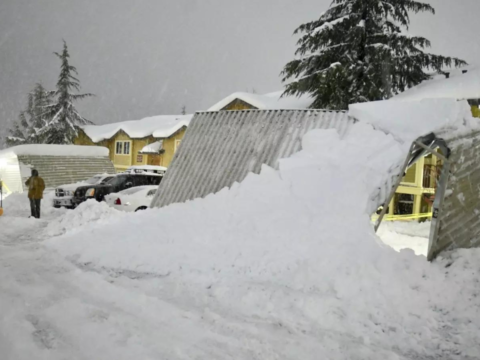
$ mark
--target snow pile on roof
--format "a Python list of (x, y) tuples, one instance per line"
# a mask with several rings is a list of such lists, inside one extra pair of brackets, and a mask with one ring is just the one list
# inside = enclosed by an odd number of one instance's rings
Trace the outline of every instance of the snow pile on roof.
[(143, 147), (141, 151), (140, 150), (140, 154), (159, 154), (163, 147), (163, 142), (164, 141), (160, 140), (159, 141), (152, 143)]
[[(209, 339), (221, 358), (233, 353), (238, 358), (251, 358), (254, 352), (258, 358), (313, 359), (424, 359), (431, 358), (466, 359), (480, 357), (480, 305), (477, 299), (480, 249), (461, 254), (447, 272), (443, 262), (431, 264), (411, 251), (396, 252), (379, 241), (371, 226), (370, 215), (373, 210), (370, 198), (384, 182), (390, 169), (405, 159), (405, 145), (361, 120), (341, 139), (336, 130), (314, 130), (303, 138), (303, 151), (281, 161), (279, 172), (265, 166), (260, 175), (251, 174), (242, 183), (205, 198), (160, 209), (151, 209), (131, 218), (112, 219), (101, 227), (91, 223), (80, 233), (49, 240), (46, 244), (79, 264), (87, 264), (96, 271), (123, 270), (158, 276), (161, 289), (171, 302), (179, 302), (189, 310), (189, 318), (201, 318), (206, 329), (192, 347), (185, 346), (186, 357), (195, 358)], [(180, 343), (188, 343), (197, 333), (186, 332)], [(446, 329), (456, 329), (452, 337)], [(195, 309), (204, 309), (194, 316)]]
[(265, 94), (257, 94), (240, 92), (234, 93), (219, 102), (207, 110), (210, 111), (219, 111), (237, 99), (241, 100), (253, 106), (258, 109), (264, 110), (277, 109), (308, 109), (313, 102), (313, 99), (308, 95), (304, 95), (299, 97), (293, 96), (283, 96), (282, 98), (283, 91), (274, 92)]
[(354, 118), (363, 122), (371, 124), (376, 128), (390, 134), (393, 134), (397, 140), (410, 144), (419, 137), (429, 133), (448, 130), (453, 134), (471, 131), (476, 129), (480, 129), (480, 120), (472, 117), (470, 107), (466, 101), (458, 101), (454, 99), (427, 99), (420, 101), (408, 101), (404, 102), (388, 101), (382, 101), (367, 103), (354, 104), (349, 106), (349, 115)]
[(122, 130), (131, 138), (142, 138), (150, 136), (157, 138), (168, 138), (183, 127), (188, 126), (193, 116), (194, 115), (162, 115), (160, 116), (149, 117), (139, 120), (134, 120), (98, 126), (94, 125), (90, 125), (83, 127), (83, 129), (87, 136), (94, 142), (99, 142), (103, 140), (112, 138), (116, 133)]
[(392, 98), (391, 100), (418, 100), (432, 98), (446, 98), (462, 100), (476, 99), (480, 99), (480, 68), (473, 68), (462, 74), (462, 70), (455, 70), (450, 73), (450, 78), (447, 78), (443, 75), (436, 76), (434, 79), (426, 81)]
[(9, 148), (0, 151), (0, 156), (25, 155), (48, 156), (62, 156), (85, 157), (105, 157), (109, 156), (109, 149), (105, 147), (93, 146), (62, 145), (33, 144), (29, 145), (22, 145)]

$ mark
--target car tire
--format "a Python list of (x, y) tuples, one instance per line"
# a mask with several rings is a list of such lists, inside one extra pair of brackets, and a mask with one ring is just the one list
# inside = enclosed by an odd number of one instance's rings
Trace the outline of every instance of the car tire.
[(135, 212), (143, 210), (145, 210), (149, 207), (143, 206), (140, 207), (135, 210)]
[(54, 205), (53, 207), (57, 209), (60, 209), (62, 207), (58, 205)]

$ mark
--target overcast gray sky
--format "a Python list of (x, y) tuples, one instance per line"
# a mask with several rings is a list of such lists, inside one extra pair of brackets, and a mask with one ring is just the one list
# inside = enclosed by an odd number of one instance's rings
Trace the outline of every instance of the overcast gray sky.
[[(59, 61), (52, 53), (62, 49), (62, 38), (69, 44), (72, 64), (77, 67), (83, 91), (95, 93), (97, 97), (83, 101), (78, 107), (86, 117), (98, 124), (135, 119), (153, 115), (179, 113), (184, 104), (189, 112), (206, 109), (232, 92), (255, 89), (259, 93), (278, 90), (282, 87), (279, 74), (284, 64), (293, 58), (296, 40), (292, 35), (293, 30), (303, 22), (317, 18), (331, 4), (329, 0), (42, 0), (0, 0), (0, 136), (5, 135), (6, 129), (26, 103), (26, 95), (36, 82), (40, 81), (48, 88), (54, 88), (59, 69)], [(480, 0), (431, 0), (437, 11), (437, 15), (412, 16), (411, 32), (429, 38), (433, 43), (433, 52), (461, 57), (472, 63), (478, 63), (480, 48), (478, 44), (478, 16), (480, 9)]]

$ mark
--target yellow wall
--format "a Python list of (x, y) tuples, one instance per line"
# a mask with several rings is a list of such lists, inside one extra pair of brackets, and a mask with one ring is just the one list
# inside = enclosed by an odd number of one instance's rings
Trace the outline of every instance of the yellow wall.
[[(175, 144), (177, 140), (182, 140), (186, 132), (186, 128), (183, 128), (169, 138), (165, 139), (157, 139), (152, 136), (139, 139), (132, 139), (127, 134), (122, 131), (119, 132), (112, 138), (95, 144), (82, 130), (74, 141), (74, 145), (94, 145), (107, 147), (110, 151), (110, 157), (117, 171), (124, 171), (129, 167), (133, 165), (150, 165), (157, 158), (156, 164), (167, 167), (169, 166), (173, 158), (176, 148)], [(141, 155), (141, 161), (137, 161), (139, 152), (147, 145), (155, 142), (159, 140), (163, 140), (163, 145), (164, 153), (160, 155)], [(130, 155), (116, 154), (116, 141), (130, 141)]]
[(475, 117), (480, 118), (480, 110), (478, 106), (474, 105), (471, 106), (472, 111), (472, 115)]
[(238, 110), (246, 110), (257, 109), (257, 108), (239, 99), (236, 99), (222, 109), (223, 110), (231, 111)]
[(168, 168), (173, 159), (175, 153), (179, 146), (175, 146), (176, 142), (182, 140), (185, 134), (186, 130), (187, 129), (183, 128), (169, 138), (167, 139), (163, 139), (163, 145), (164, 153), (160, 155), (160, 165)]

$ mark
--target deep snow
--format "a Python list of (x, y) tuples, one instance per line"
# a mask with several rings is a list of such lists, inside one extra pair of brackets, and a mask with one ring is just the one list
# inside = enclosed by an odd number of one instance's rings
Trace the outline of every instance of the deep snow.
[(369, 214), (372, 210), (371, 197), (395, 162), (404, 160), (401, 147), (393, 137), (374, 130), (369, 124), (357, 123), (343, 140), (334, 130), (314, 130), (304, 137), (302, 152), (281, 161), (279, 172), (265, 166), (260, 175), (249, 175), (245, 181), (204, 199), (131, 214), (119, 213), (103, 204), (88, 202), (73, 211), (58, 213), (46, 209), (46, 219), (39, 222), (16, 218), (23, 210), (14, 210), (15, 197), (9, 197), (6, 206), (8, 216), (0, 218), (0, 228), (13, 227), (7, 234), (1, 233), (0, 262), (3, 266), (1, 276), (0, 308), (10, 310), (2, 313), (0, 321), (0, 349), (7, 359), (226, 359), (463, 359), (478, 359), (480, 355), (480, 307), (479, 292), (480, 250), (460, 250), (431, 264), (411, 250), (397, 251), (382, 243), (373, 231)]

